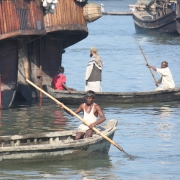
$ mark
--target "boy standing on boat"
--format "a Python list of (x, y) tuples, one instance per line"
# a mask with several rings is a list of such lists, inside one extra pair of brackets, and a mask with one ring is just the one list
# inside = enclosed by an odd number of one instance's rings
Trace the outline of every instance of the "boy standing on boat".
[(89, 61), (86, 69), (85, 80), (86, 82), (85, 91), (91, 90), (95, 92), (102, 92), (101, 83), (102, 77), (102, 73), (103, 63), (100, 56), (99, 56), (97, 52), (97, 48), (95, 47), (91, 47), (90, 51), (90, 55), (91, 59)]
[(157, 88), (155, 89), (156, 91), (159, 90), (167, 90), (173, 88), (175, 88), (175, 84), (170, 70), (168, 67), (168, 63), (167, 61), (163, 61), (161, 64), (161, 69), (157, 68), (153, 66), (147, 65), (148, 67), (153, 69), (155, 71), (159, 73), (161, 77), (157, 82), (156, 84)]
[(67, 90), (70, 94), (71, 92), (72, 91), (76, 91), (76, 89), (70, 88), (69, 89), (66, 85), (66, 76), (64, 74), (64, 67), (62, 66), (58, 68), (60, 69), (59, 70), (57, 75), (53, 78), (52, 83), (53, 88), (59, 90)]
[[(106, 119), (104, 114), (100, 106), (94, 102), (95, 94), (94, 92), (90, 90), (91, 91), (87, 91), (86, 96), (86, 102), (81, 104), (78, 109), (74, 111), (77, 114), (81, 112), (85, 113), (83, 118), (86, 122), (90, 124), (89, 127), (87, 125), (83, 124), (81, 124), (78, 128), (75, 139), (76, 140), (80, 139), (85, 138), (91, 137), (93, 135), (93, 131), (92, 128), (99, 124), (103, 123), (105, 120)], [(67, 113), (71, 115), (68, 111), (64, 109)], [(97, 120), (98, 116), (100, 116), (99, 120)]]

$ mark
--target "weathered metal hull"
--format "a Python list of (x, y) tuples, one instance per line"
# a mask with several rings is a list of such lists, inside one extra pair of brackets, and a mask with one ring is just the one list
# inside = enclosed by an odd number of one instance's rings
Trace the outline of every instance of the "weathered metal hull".
[(1, 101), (2, 103), (2, 108), (6, 108), (10, 107), (12, 103), (15, 96), (16, 91), (17, 79), (17, 74), (18, 68), (17, 70), (18, 62), (18, 55), (17, 42), (13, 40), (9, 40), (7, 41), (0, 41), (0, 62), (1, 60), (0, 66), (1, 82), (0, 87), (1, 85), (2, 97)]
[[(108, 103), (123, 103), (121, 104), (128, 103), (143, 103), (160, 102), (164, 102), (179, 101), (180, 99), (180, 88), (175, 88), (175, 89), (159, 91), (139, 92), (97, 92), (95, 98), (97, 103), (103, 104)], [(76, 91), (69, 93), (66, 91), (61, 91), (55, 90), (49, 87), (47, 90), (47, 92), (55, 98), (62, 102), (66, 104), (76, 104), (83, 103), (85, 100), (85, 92)]]
[(176, 18), (176, 25), (178, 33), (180, 34), (180, 13)]
[[(31, 134), (22, 136), (18, 135), (14, 136), (1, 136), (0, 153), (0, 161), (9, 160), (31, 160), (40, 161), (44, 159), (57, 159), (61, 160), (72, 159), (79, 157), (83, 157), (93, 153), (108, 153), (111, 143), (106, 140), (98, 134), (94, 134), (91, 138), (82, 139), (80, 140), (74, 140), (76, 131), (65, 131), (61, 132), (44, 133), (38, 134)], [(116, 128), (117, 124), (117, 120), (113, 119), (108, 121), (106, 126), (100, 126), (98, 129), (107, 136), (111, 139), (113, 138)]]
[(177, 12), (173, 11), (172, 12), (160, 18), (153, 20), (145, 20), (141, 17), (139, 15), (138, 17), (136, 12), (133, 13), (133, 17), (135, 26), (137, 32), (145, 32), (149, 31), (153, 32), (153, 31), (157, 32), (170, 33), (178, 33), (176, 23), (176, 13)]
[(83, 4), (72, 0), (59, 1), (54, 14), (45, 14), (45, 12), (41, 1), (7, 0), (9, 1), (0, 0), (0, 58), (0, 73), (2, 77), (2, 108), (6, 108), (10, 107), (14, 99), (17, 90), (16, 85), (19, 91), (25, 100), (31, 100), (35, 98), (39, 98), (40, 96), (39, 92), (27, 84), (25, 80), (27, 78), (34, 82), (37, 85), (41, 87), (44, 84), (51, 84), (52, 77), (56, 74), (62, 61), (62, 54), (65, 52), (64, 49), (78, 42), (87, 37), (88, 33), (87, 25), (83, 15)]

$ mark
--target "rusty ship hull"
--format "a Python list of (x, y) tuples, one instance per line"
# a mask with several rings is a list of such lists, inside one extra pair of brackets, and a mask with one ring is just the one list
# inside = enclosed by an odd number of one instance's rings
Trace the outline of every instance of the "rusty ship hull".
[(10, 107), (12, 103), (17, 90), (19, 91), (25, 100), (30, 100), (41, 97), (39, 92), (26, 83), (25, 79), (29, 79), (37, 85), (43, 88), (43, 84), (50, 85), (53, 77), (56, 73), (62, 61), (62, 55), (65, 51), (64, 49), (82, 40), (88, 36), (87, 22), (83, 15), (83, 8), (86, 3), (79, 3), (75, 0), (59, 1), (55, 10), (54, 14), (49, 13), (45, 15), (45, 11), (40, 0), (0, 0), (0, 63), (1, 85), (1, 92), (2, 96), (1, 101), (2, 108), (6, 108)]

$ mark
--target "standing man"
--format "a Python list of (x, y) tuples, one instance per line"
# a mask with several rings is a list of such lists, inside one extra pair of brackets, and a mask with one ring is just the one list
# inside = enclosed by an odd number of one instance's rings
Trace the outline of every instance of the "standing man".
[(64, 68), (65, 67), (61, 66), (59, 68), (58, 74), (55, 76), (54, 77), (52, 81), (52, 86), (54, 89), (61, 90), (67, 90), (70, 94), (71, 92), (72, 91), (76, 91), (76, 89), (70, 88), (69, 89), (66, 85), (66, 76), (64, 74)]
[(167, 61), (163, 61), (161, 64), (161, 69), (157, 68), (153, 66), (147, 65), (150, 69), (151, 68), (155, 71), (156, 71), (160, 74), (161, 78), (157, 81), (156, 86), (158, 87), (154, 90), (158, 91), (156, 90), (167, 90), (173, 88), (175, 88), (175, 84), (171, 73), (169, 68), (168, 67), (168, 63)]
[(90, 57), (91, 57), (89, 61), (86, 69), (85, 80), (86, 82), (85, 91), (91, 90), (95, 92), (102, 92), (101, 84), (102, 76), (103, 63), (100, 56), (99, 56), (97, 52), (97, 48), (95, 47), (91, 47), (90, 52)]
[[(103, 123), (105, 120), (106, 119), (104, 114), (100, 106), (94, 102), (95, 94), (92, 90), (86, 92), (86, 102), (80, 105), (78, 109), (74, 111), (77, 114), (83, 111), (84, 115), (83, 119), (90, 124), (89, 127), (87, 125), (83, 124), (81, 124), (78, 128), (75, 139), (76, 140), (80, 139), (85, 138), (91, 137), (93, 135), (93, 131), (92, 128), (99, 124)], [(67, 110), (65, 110), (67, 113), (71, 115)], [(100, 117), (97, 121), (98, 116), (100, 116)]]

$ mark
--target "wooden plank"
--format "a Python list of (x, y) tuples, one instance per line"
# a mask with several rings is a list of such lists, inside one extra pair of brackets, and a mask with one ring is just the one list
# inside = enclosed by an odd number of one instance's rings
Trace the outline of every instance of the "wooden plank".
[(5, 13), (4, 11), (5, 14), (7, 26), (7, 33), (11, 31), (9, 26), (10, 22), (9, 16), (10, 18), (9, 10), (9, 6), (8, 8), (9, 4), (9, 2), (8, 4), (9, 0), (6, 1), (5, 2)]
[(30, 14), (29, 12), (30, 25), (31, 29), (34, 29), (33, 19), (32, 14), (32, 2), (30, 2)]
[(0, 0), (0, 35), (3, 34), (3, 21), (2, 8), (2, 0)]
[(59, 2), (56, 8), (57, 20), (57, 25), (60, 25), (61, 23), (61, 15), (59, 6)]
[(12, 16), (13, 18), (12, 9), (12, 1), (13, 0), (9, 1), (9, 6), (8, 4), (9, 8), (9, 12), (10, 18), (10, 22), (9, 27), (10, 25), (10, 31), (13, 31), (13, 23)]
[(75, 1), (72, 1), (72, 10), (74, 13), (74, 24), (78, 24), (78, 21), (77, 16), (78, 16), (76, 8), (77, 7)]
[(32, 25), (33, 29), (36, 29), (35, 21), (34, 12), (34, 2), (32, 1), (30, 1), (30, 14), (32, 22)]
[(61, 0), (59, 2), (61, 15), (61, 24), (64, 24), (65, 20), (64, 19), (64, 14), (65, 14), (64, 10), (64, 6), (63, 2), (65, 1)]
[(2, 13), (3, 21), (2, 21), (4, 29), (3, 28), (4, 32), (2, 33), (7, 33), (6, 19), (5, 14), (5, 10), (4, 5), (5, 7), (4, 2), (3, 0), (2, 1)]

